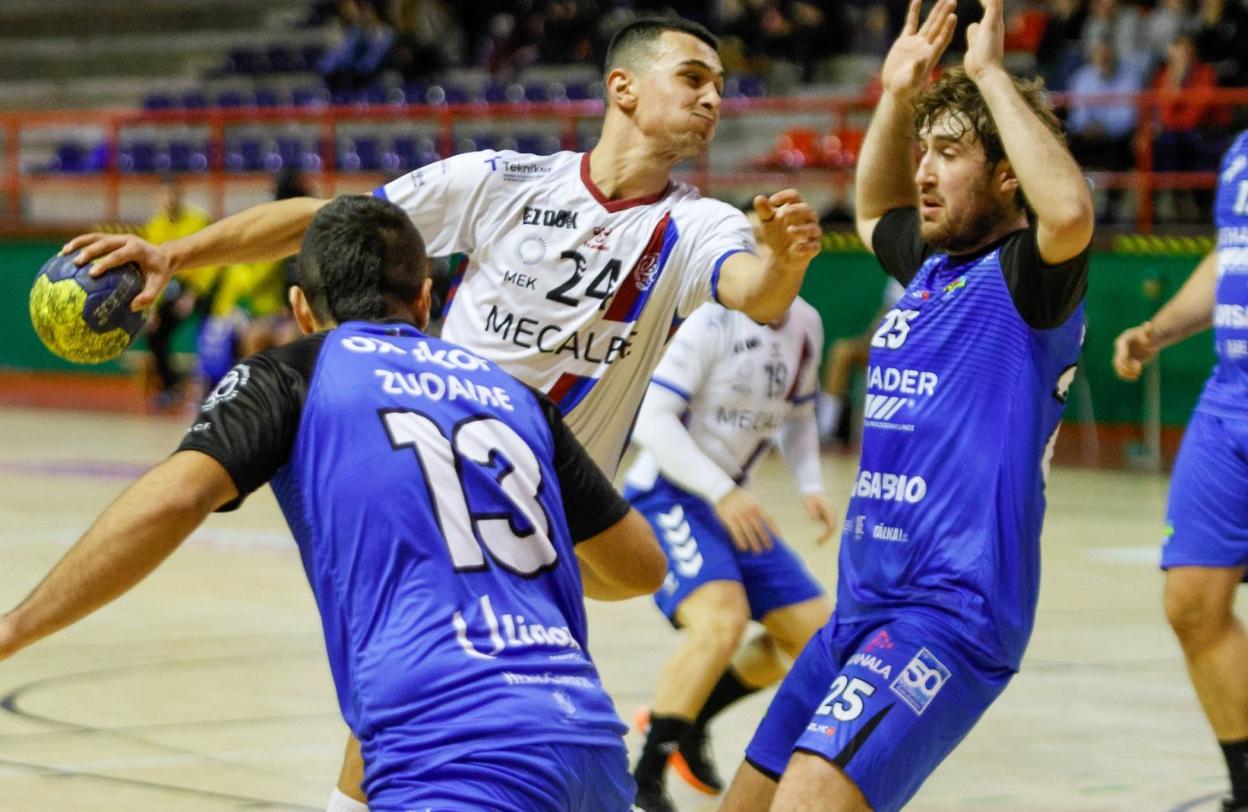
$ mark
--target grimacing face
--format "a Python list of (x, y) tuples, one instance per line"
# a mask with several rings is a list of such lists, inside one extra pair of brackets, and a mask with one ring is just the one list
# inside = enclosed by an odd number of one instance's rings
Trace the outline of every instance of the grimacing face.
[(713, 137), (719, 119), (724, 79), (722, 64), (714, 48), (695, 36), (677, 31), (666, 31), (661, 35), (651, 62), (634, 76), (637, 86), (637, 103), (634, 119), (642, 132), (676, 152), (681, 159), (697, 156), (705, 152)]
[(988, 162), (983, 147), (973, 129), (954, 115), (941, 116), (918, 134), (919, 160), (915, 178), (919, 200), (920, 234), (923, 240), (937, 250), (958, 253), (972, 250), (980, 246), (996, 227), (1011, 216), (1009, 206), (1011, 199), (994, 184), (997, 165)]

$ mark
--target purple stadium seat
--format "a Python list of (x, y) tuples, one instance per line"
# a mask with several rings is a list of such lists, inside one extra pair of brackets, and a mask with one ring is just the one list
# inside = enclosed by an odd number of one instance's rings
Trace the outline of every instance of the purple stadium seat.
[(739, 78), (738, 82), (741, 95), (750, 98), (754, 98), (761, 97), (766, 95), (766, 90), (764, 80), (760, 77), (747, 75)]
[(216, 98), (216, 106), (220, 108), (229, 109), (235, 109), (245, 107), (251, 105), (251, 99), (241, 91), (233, 90), (227, 90), (221, 92)]
[(171, 170), (175, 172), (204, 172), (208, 169), (207, 147), (206, 143), (177, 140), (168, 142), (167, 151)]
[(171, 94), (161, 91), (158, 91), (147, 94), (143, 99), (142, 106), (145, 110), (166, 110), (174, 108), (177, 104), (176, 100)]
[(121, 145), (118, 151), (118, 168), (121, 172), (130, 173), (151, 173), (157, 171), (157, 149), (154, 143), (147, 141), (134, 141)]
[(275, 44), (268, 47), (266, 51), (267, 66), (270, 73), (285, 73), (303, 70), (302, 56), (291, 48), (279, 44)]
[(272, 88), (259, 88), (255, 91), (254, 102), (257, 107), (275, 107), (290, 104), (287, 95)]
[(205, 109), (208, 105), (207, 99), (203, 91), (196, 90), (186, 92), (182, 95), (181, 102), (182, 107), (189, 110)]
[(322, 86), (308, 86), (296, 88), (292, 91), (292, 101), (295, 106), (303, 108), (310, 107), (322, 107), (328, 105), (331, 100), (331, 95), (327, 89)]
[(76, 142), (64, 142), (56, 146), (55, 154), (48, 168), (50, 172), (71, 173), (80, 173), (86, 171), (87, 150), (80, 144)]

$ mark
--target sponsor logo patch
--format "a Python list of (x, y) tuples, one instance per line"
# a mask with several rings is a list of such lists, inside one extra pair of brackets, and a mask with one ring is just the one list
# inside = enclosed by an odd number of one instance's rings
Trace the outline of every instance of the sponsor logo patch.
[(891, 683), (890, 689), (908, 705), (917, 715), (921, 715), (951, 677), (949, 670), (926, 648), (922, 648)]

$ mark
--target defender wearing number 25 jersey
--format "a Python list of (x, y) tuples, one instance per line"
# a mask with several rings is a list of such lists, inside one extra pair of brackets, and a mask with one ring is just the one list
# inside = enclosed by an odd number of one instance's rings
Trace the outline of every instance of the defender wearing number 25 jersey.
[[(366, 769), (364, 786), (374, 810), (424, 809), (431, 797), (437, 809), (484, 809), (485, 801), (457, 783), (455, 771), (485, 766), (487, 757), (520, 760), (526, 746), (572, 745), (560, 753), (593, 753), (614, 763), (613, 770), (574, 769), (554, 758), (498, 768), (498, 775), (526, 773), (503, 808), (523, 797), (530, 808), (628, 809), (632, 796), (620, 721), (589, 656), (581, 583), (572, 545), (601, 532), (625, 516), (629, 508), (572, 437), (553, 405), (488, 361), (401, 323), (351, 322), (252, 357), (235, 367), (204, 403), (199, 418), (179, 449), (208, 453), (229, 472), (243, 498), (269, 479), (297, 542), (319, 609), (342, 714), (361, 743)], [(584, 791), (584, 808), (551, 788), (569, 783), (542, 770), (619, 777)]]
[(588, 452), (609, 476), (614, 473), (640, 402), (670, 333), (701, 304), (714, 296), (720, 267), (732, 253), (756, 250), (751, 228), (743, 213), (722, 202), (701, 197), (695, 188), (675, 180), (658, 196), (609, 201), (589, 178), (589, 154), (562, 152), (548, 156), (488, 151), (457, 155), (394, 180), (373, 193), (403, 207), (426, 240), (431, 257), (463, 251), (470, 260), (448, 299), (443, 336), (492, 360), (554, 401)]
[(906, 207), (885, 213), (874, 229), (873, 250), (886, 271), (907, 287), (872, 338), (867, 370), (862, 453), (841, 539), (836, 608), (832, 619), (799, 656), (747, 750), (748, 762), (765, 775), (779, 777), (794, 750), (817, 754), (842, 769), (876, 812), (898, 810), (981, 716), (1017, 670), (1032, 629), (1039, 590), (1040, 548), (1048, 460), (1082, 344), (1088, 249), (1060, 265), (1045, 265), (1039, 254), (1035, 226), (1012, 233), (969, 255), (935, 253), (921, 241), (916, 210)]

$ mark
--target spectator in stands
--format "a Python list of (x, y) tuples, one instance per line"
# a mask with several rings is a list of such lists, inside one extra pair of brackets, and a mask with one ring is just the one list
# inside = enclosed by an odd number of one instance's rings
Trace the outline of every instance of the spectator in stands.
[(465, 59), (465, 32), (457, 13), (445, 0), (399, 0), (397, 16), (397, 36), (389, 57), (389, 64), (407, 80), (428, 80), (447, 68), (463, 64)]
[(543, 14), (544, 22), (544, 35), (540, 48), (540, 60), (544, 63), (553, 64), (584, 63), (593, 61), (592, 10), (586, 3), (581, 3), (576, 0), (547, 0)]
[(381, 6), (382, 0), (338, 0), (337, 13), (343, 32), (341, 41), (323, 55), (318, 65), (318, 70), (332, 91), (350, 91), (364, 87), (377, 76), (383, 67), (397, 36), (395, 30), (389, 23)]
[(1084, 0), (1049, 0), (1049, 11), (1048, 20), (1036, 54), (1038, 72), (1044, 79), (1047, 87), (1053, 90), (1066, 90), (1068, 77), (1078, 68), (1082, 61), (1080, 42), (1088, 14)]
[(1190, 0), (1159, 0), (1157, 7), (1151, 12), (1146, 21), (1146, 29), (1145, 34), (1154, 66), (1159, 65), (1166, 60), (1169, 47), (1181, 33), (1194, 31), (1198, 26), (1198, 18), (1192, 13)]
[(542, 25), (540, 14), (524, 14), (520, 16), (510, 13), (502, 13), (494, 16), (490, 24), (490, 33), (482, 48), (481, 63), (492, 77), (497, 80), (514, 78), (520, 71), (537, 61)]
[[(1225, 138), (1219, 137), (1218, 128), (1227, 125), (1227, 113), (1213, 104), (1210, 93), (1217, 85), (1217, 78), (1212, 66), (1199, 61), (1193, 36), (1181, 33), (1170, 46), (1167, 60), (1154, 78), (1153, 88), (1162, 94), (1158, 104), (1159, 131), (1154, 144), (1154, 170), (1161, 172), (1211, 171), (1215, 167)], [(1208, 192), (1194, 196), (1188, 189), (1172, 195), (1163, 189), (1157, 198), (1159, 218), (1192, 221), (1206, 219), (1201, 210), (1208, 205)]]
[(1047, 26), (1049, 17), (1044, 0), (1025, 0), (1022, 4), (1009, 13), (1006, 20), (1004, 47), (1007, 54), (1028, 54), (1034, 58), (1037, 54)]
[[(149, 391), (154, 390), (153, 406), (161, 411), (180, 404), (183, 376), (172, 361), (171, 339), (178, 326), (194, 313), (197, 299), (209, 299), (217, 282), (220, 269), (211, 267), (189, 271), (176, 277), (162, 295), (145, 326), (155, 380), (148, 384)], [(212, 222), (206, 211), (185, 202), (181, 180), (175, 175), (169, 175), (162, 178), (155, 197), (155, 212), (142, 229), (142, 236), (156, 245), (194, 233)]]
[(845, 51), (848, 43), (848, 28), (840, 17), (844, 10), (840, 4), (817, 4), (803, 0), (760, 0), (751, 4), (740, 33), (748, 51), (769, 60), (796, 63), (802, 67), (802, 81), (809, 81), (819, 60)]
[(1240, 0), (1200, 0), (1198, 9), (1199, 29), (1195, 37), (1196, 49), (1201, 59), (1212, 68), (1220, 85), (1229, 86), (1248, 86), (1248, 13)]
[(1145, 53), (1147, 45), (1142, 16), (1136, 6), (1124, 4), (1121, 0), (1090, 0), (1088, 15), (1081, 36), (1082, 45), (1085, 59), (1090, 59), (1096, 43), (1106, 38), (1110, 39), (1117, 54), (1123, 57)]
[[(1129, 170), (1134, 164), (1133, 136), (1138, 118), (1138, 108), (1135, 100), (1127, 99), (1112, 102), (1105, 99), (1084, 99), (1079, 97), (1109, 94), (1135, 94), (1143, 89), (1148, 54), (1134, 55), (1136, 59), (1120, 57), (1115, 51), (1111, 40), (1104, 36), (1093, 45), (1090, 62), (1075, 72), (1071, 78), (1068, 89), (1073, 95), (1067, 120), (1068, 144), (1076, 160), (1085, 168), (1121, 172)], [(1097, 220), (1104, 222), (1114, 222), (1122, 190), (1110, 187)]]

